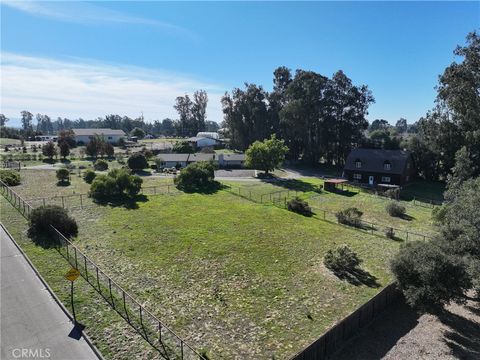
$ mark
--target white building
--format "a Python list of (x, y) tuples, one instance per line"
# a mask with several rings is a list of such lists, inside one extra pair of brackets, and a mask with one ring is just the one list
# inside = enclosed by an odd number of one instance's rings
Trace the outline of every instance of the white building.
[(222, 142), (218, 133), (214, 132), (200, 132), (194, 137), (190, 138), (186, 140), (197, 148), (212, 147), (213, 147), (222, 143)]
[(115, 129), (100, 128), (96, 129), (74, 129), (73, 130), (75, 136), (75, 140), (78, 144), (80, 142), (85, 144), (89, 143), (92, 138), (99, 136), (108, 142), (113, 144), (118, 143), (120, 139), (124, 138), (126, 135), (123, 130)]

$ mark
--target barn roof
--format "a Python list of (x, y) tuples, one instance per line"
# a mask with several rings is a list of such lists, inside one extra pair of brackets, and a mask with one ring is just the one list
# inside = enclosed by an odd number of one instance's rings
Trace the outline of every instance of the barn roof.
[[(355, 170), (382, 173), (402, 174), (405, 170), (407, 161), (411, 155), (408, 151), (398, 150), (370, 149), (357, 148), (351, 151), (347, 158), (344, 170)], [(384, 170), (384, 162), (390, 162), (391, 166), (390, 170)], [(360, 160), (362, 164), (361, 168), (356, 168), (356, 160)]]
[(72, 129), (75, 135), (78, 136), (95, 136), (93, 135), (107, 136), (111, 135), (118, 136), (125, 136), (125, 132), (124, 131), (120, 129), (98, 128), (88, 128), (84, 129)]

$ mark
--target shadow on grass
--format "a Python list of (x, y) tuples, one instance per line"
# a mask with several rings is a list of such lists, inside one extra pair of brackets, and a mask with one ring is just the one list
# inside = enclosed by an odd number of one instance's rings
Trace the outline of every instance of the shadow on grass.
[(29, 236), (34, 244), (41, 247), (41, 248), (46, 249), (56, 248), (60, 246), (61, 246), (56, 237), (51, 235), (52, 234), (46, 234), (48, 235), (37, 233), (33, 234), (29, 233)]
[(342, 196), (348, 197), (352, 197), (358, 194), (358, 192), (354, 192), (347, 190), (338, 190), (334, 191), (329, 193), (331, 193)]
[(400, 216), (400, 218), (407, 221), (411, 221), (416, 219), (416, 218), (412, 216), (407, 214), (402, 214), (404, 215)]
[(135, 175), (142, 176), (151, 176), (152, 174), (153, 173), (143, 170), (137, 170), (133, 171), (134, 176)]
[(58, 181), (56, 185), (58, 186), (65, 187), (70, 186), (70, 181)]
[(348, 282), (353, 285), (357, 286), (364, 285), (373, 288), (377, 288), (381, 286), (377, 281), (376, 277), (368, 272), (358, 267), (351, 269), (333, 270), (334, 275), (338, 277), (339, 279), (344, 280)]
[(321, 193), (322, 191), (320, 186), (296, 179), (289, 179), (285, 180), (285, 179), (278, 178), (272, 175), (271, 177), (260, 178), (261, 181), (267, 183), (272, 183), (277, 186), (282, 187), (288, 190), (298, 191), (303, 192), (312, 192)]
[(214, 181), (214, 182), (205, 186), (195, 187), (186, 187), (188, 188), (183, 187), (177, 188), (180, 190), (184, 192), (185, 193), (189, 193), (189, 194), (193, 193), (206, 194), (206, 195), (213, 194), (217, 193), (218, 191), (230, 188), (230, 186), (221, 183), (217, 181)]
[(132, 197), (130, 196), (123, 196), (111, 198), (99, 199), (94, 199), (95, 203), (102, 206), (119, 207), (123, 207), (130, 210), (139, 209), (138, 202), (147, 202), (148, 198), (146, 195), (140, 194)]
[(438, 314), (439, 320), (450, 328), (444, 332), (444, 340), (451, 350), (455, 358), (464, 359), (480, 359), (480, 324), (471, 320), (448, 311), (447, 309)]

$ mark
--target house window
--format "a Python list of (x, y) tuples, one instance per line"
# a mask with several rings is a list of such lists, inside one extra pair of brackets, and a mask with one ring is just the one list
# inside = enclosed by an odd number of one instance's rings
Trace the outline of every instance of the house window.
[(391, 181), (391, 178), (387, 176), (382, 176), (381, 180), (383, 181), (381, 182), (388, 183)]
[(361, 180), (362, 176), (361, 174), (355, 173), (354, 172), (353, 177), (355, 180)]
[(112, 140), (112, 137), (110, 136), (108, 136), (108, 140)]
[(355, 166), (356, 168), (360, 168), (362, 167), (362, 163), (361, 160), (357, 159), (356, 161), (355, 159)]
[(391, 163), (389, 161), (385, 161), (383, 166), (384, 168), (384, 170), (390, 170), (391, 168)]

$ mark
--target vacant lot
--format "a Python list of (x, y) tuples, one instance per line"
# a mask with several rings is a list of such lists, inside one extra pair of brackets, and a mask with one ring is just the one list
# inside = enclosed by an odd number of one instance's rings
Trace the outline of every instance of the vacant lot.
[[(131, 210), (120, 207), (97, 207), (72, 212), (80, 224), (80, 232), (76, 243), (125, 287), (141, 298), (146, 306), (198, 348), (205, 348), (212, 358), (287, 358), (316, 338), (335, 322), (366, 301), (390, 281), (388, 262), (399, 246), (397, 242), (294, 214), (282, 209), (253, 203), (224, 191), (212, 195), (184, 194), (173, 196), (153, 196), (138, 204), (139, 209)], [(361, 285), (354, 285), (338, 279), (323, 267), (322, 258), (327, 250), (344, 243), (348, 244), (365, 260), (364, 269), (369, 273), (358, 279)]]

